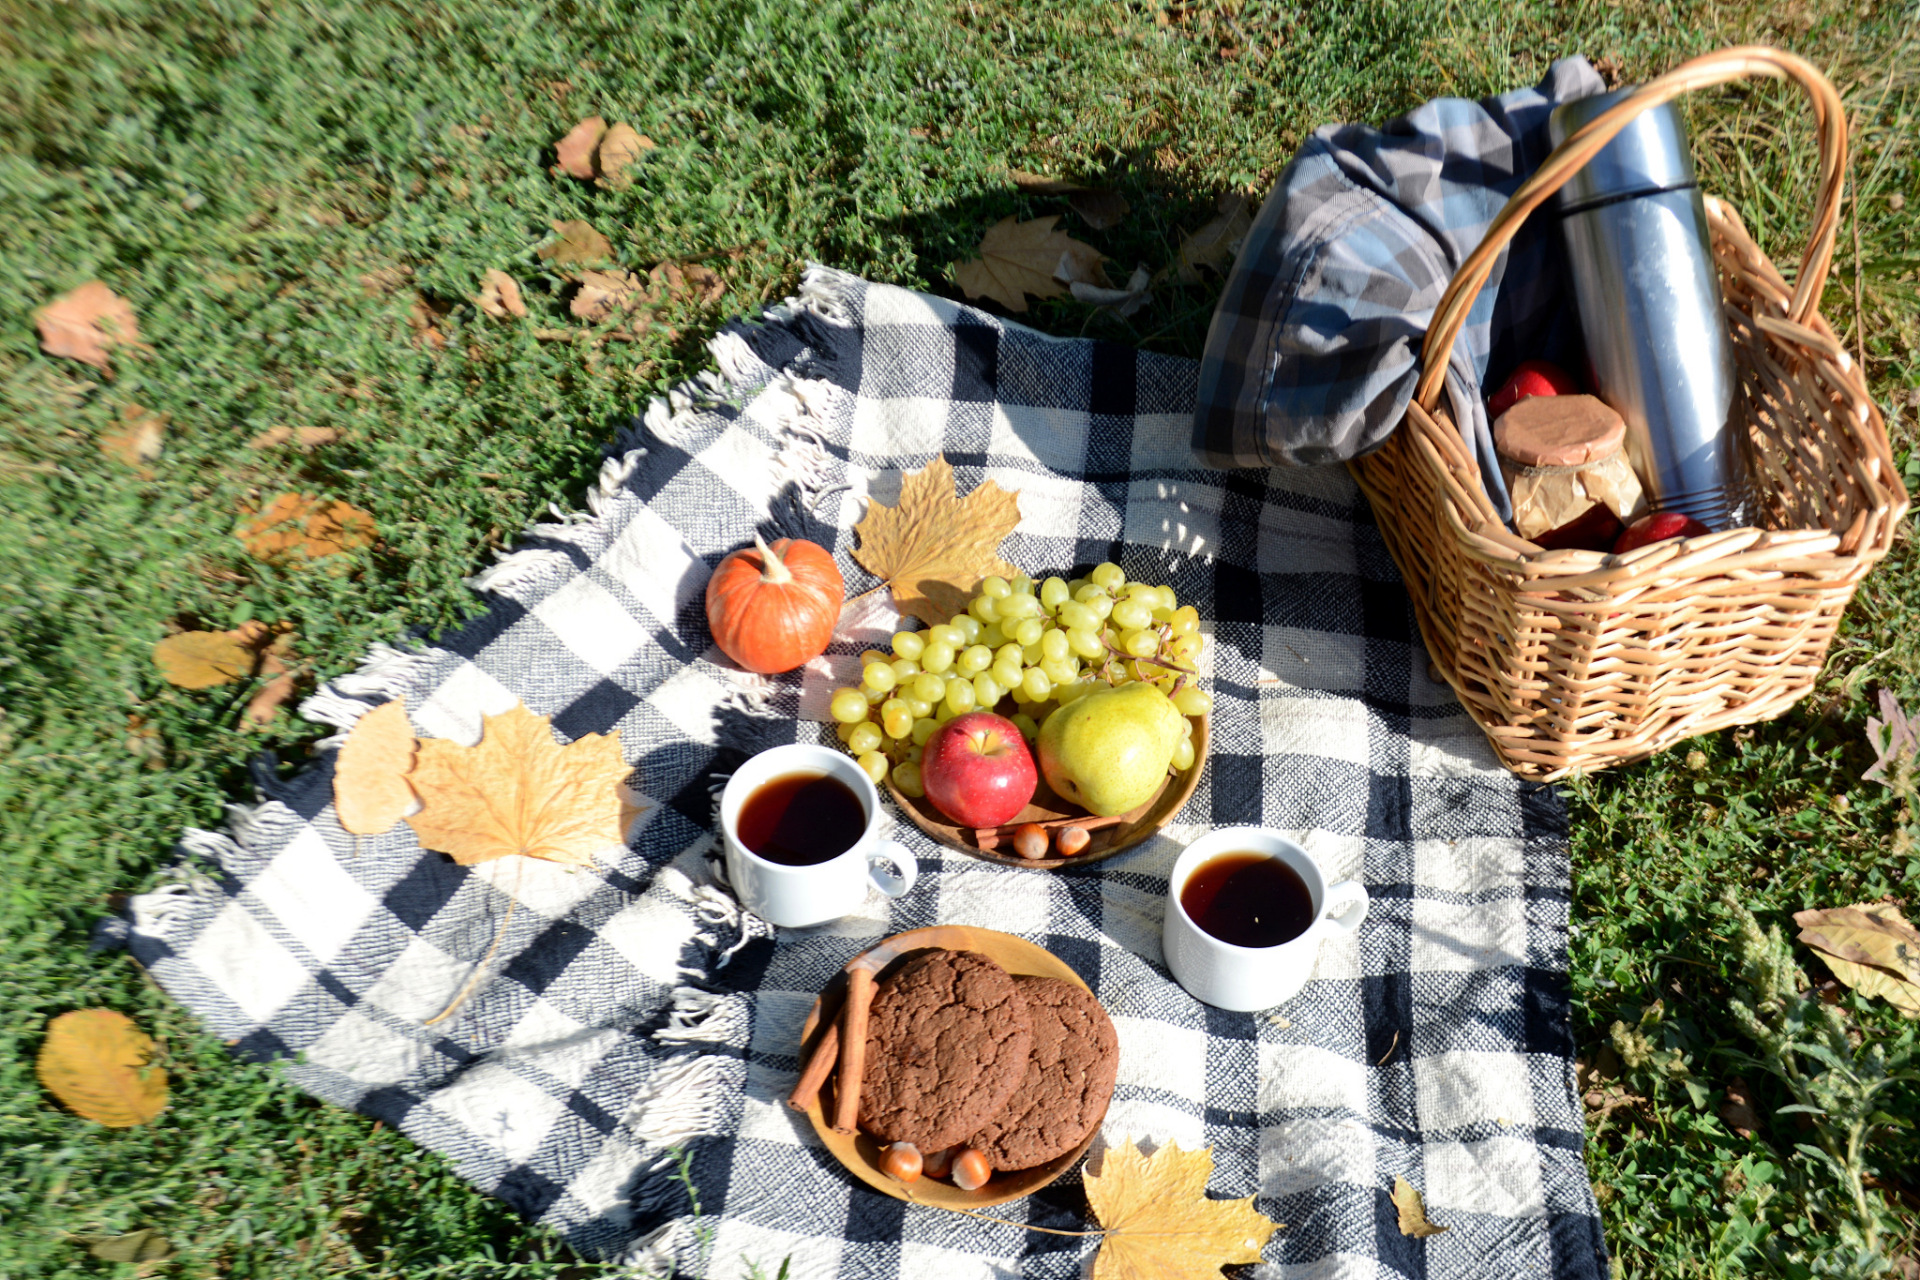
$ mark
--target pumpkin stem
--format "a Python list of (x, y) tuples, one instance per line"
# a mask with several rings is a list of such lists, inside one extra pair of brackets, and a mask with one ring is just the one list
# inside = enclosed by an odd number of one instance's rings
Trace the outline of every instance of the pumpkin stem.
[(762, 558), (763, 566), (761, 581), (766, 584), (785, 584), (793, 581), (794, 576), (756, 530), (754, 534), (754, 543)]

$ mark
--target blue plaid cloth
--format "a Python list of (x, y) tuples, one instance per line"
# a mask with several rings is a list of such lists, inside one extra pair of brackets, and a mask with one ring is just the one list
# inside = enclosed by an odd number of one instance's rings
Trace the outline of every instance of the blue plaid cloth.
[[(1583, 57), (1555, 61), (1539, 86), (1483, 100), (1438, 99), (1384, 126), (1334, 125), (1316, 131), (1283, 174), (1244, 240), (1212, 322), (1201, 368), (1193, 445), (1209, 464), (1221, 467), (1313, 466), (1349, 460), (1380, 447), (1405, 414), (1419, 375), (1419, 349), (1445, 286), (1510, 196), (1550, 153), (1547, 118), (1558, 103), (1604, 92), (1602, 80)], [(1564, 303), (1558, 226), (1546, 217), (1529, 221), (1497, 262), (1452, 352), (1446, 385), (1456, 419), (1502, 516), (1511, 515), (1495, 462), (1482, 387), (1498, 384), (1523, 358), (1544, 358), (1578, 369), (1580, 356), (1577, 314)]]

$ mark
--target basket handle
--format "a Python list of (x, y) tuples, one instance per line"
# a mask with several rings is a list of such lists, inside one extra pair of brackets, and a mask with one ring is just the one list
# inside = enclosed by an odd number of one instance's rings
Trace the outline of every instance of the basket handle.
[(1414, 398), (1429, 415), (1435, 411), (1454, 343), (1501, 250), (1509, 243), (1527, 216), (1551, 196), (1638, 115), (1684, 93), (1727, 82), (1759, 76), (1796, 80), (1811, 97), (1820, 158), (1820, 182), (1811, 234), (1801, 262), (1787, 319), (1803, 325), (1816, 306), (1829, 270), (1843, 191), (1847, 143), (1844, 109), (1839, 94), (1830, 81), (1812, 64), (1783, 50), (1758, 45), (1736, 47), (1695, 58), (1648, 83), (1567, 138), (1518, 189), (1488, 227), (1484, 240), (1456, 271), (1434, 313), (1421, 350), (1422, 373)]

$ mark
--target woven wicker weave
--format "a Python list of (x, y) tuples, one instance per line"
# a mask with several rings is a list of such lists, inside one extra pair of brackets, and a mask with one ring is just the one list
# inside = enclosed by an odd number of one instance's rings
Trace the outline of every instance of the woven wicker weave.
[[(1698, 58), (1657, 79), (1570, 137), (1517, 192), (1448, 286), (1422, 349), (1423, 375), (1404, 423), (1383, 448), (1351, 464), (1407, 584), (1430, 656), (1508, 767), (1520, 775), (1548, 780), (1645, 757), (1691, 735), (1779, 716), (1812, 688), (1846, 604), (1862, 577), (1887, 551), (1908, 501), (1863, 377), (1816, 308), (1830, 261), (1845, 169), (1845, 122), (1838, 94), (1817, 68), (1777, 49), (1745, 46)], [(1575, 550), (1546, 551), (1507, 530), (1482, 490), (1477, 467), (1441, 398), (1448, 353), (1500, 250), (1526, 217), (1637, 114), (1691, 89), (1759, 75), (1792, 79), (1808, 90), (1820, 145), (1821, 181), (1810, 242), (1793, 286), (1786, 283), (1724, 202), (1706, 200), (1739, 377), (1733, 421), (1749, 442), (1759, 526), (1655, 544), (1620, 556)]]

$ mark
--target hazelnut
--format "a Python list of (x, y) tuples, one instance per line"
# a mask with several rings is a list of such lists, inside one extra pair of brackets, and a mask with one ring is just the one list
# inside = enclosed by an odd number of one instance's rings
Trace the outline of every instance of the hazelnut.
[(911, 1183), (920, 1179), (923, 1168), (923, 1158), (916, 1145), (908, 1142), (896, 1142), (885, 1148), (880, 1160), (881, 1171), (891, 1178), (902, 1183)]
[(1077, 825), (1069, 825), (1058, 829), (1055, 840), (1055, 847), (1060, 855), (1069, 857), (1080, 853), (1086, 848), (1090, 840), (1090, 834), (1085, 828)]
[(1014, 830), (1012, 837), (1013, 848), (1020, 857), (1030, 860), (1037, 860), (1046, 857), (1048, 843), (1047, 834), (1037, 823), (1023, 823)]
[(984, 1154), (972, 1147), (964, 1147), (953, 1161), (952, 1178), (955, 1185), (963, 1190), (972, 1191), (984, 1186), (992, 1176), (992, 1168)]
[(923, 1161), (923, 1171), (929, 1178), (943, 1179), (949, 1176), (954, 1158), (962, 1149), (958, 1144), (925, 1155)]

